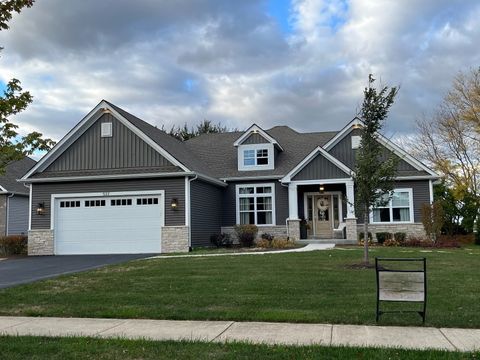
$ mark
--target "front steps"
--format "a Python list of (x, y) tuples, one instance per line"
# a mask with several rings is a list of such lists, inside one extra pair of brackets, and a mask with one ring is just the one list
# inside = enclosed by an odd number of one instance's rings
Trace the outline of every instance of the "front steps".
[(295, 241), (299, 244), (326, 244), (345, 245), (356, 245), (357, 241), (353, 240), (341, 239), (303, 239)]

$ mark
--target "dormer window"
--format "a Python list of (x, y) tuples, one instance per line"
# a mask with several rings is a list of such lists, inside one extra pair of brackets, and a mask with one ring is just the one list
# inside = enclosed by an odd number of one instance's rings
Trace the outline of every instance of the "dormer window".
[(274, 156), (273, 144), (250, 144), (240, 145), (238, 149), (238, 154), (239, 158), (238, 160), (239, 170), (243, 171), (254, 170), (269, 170), (274, 169)]

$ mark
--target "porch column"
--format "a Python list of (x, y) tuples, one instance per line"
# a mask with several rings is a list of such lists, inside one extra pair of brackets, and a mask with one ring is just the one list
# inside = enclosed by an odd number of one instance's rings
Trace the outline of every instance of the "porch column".
[(289, 220), (298, 220), (298, 195), (297, 191), (298, 189), (297, 184), (289, 183), (288, 188), (289, 211)]
[(347, 207), (347, 216), (345, 220), (346, 226), (346, 236), (347, 240), (357, 241), (357, 220), (355, 216), (355, 209), (354, 205), (355, 201), (354, 194), (354, 184), (353, 179), (349, 181), (345, 182), (346, 187)]
[(289, 183), (288, 188), (289, 210), (289, 216), (287, 220), (287, 229), (289, 238), (294, 241), (300, 240), (300, 220), (298, 216), (298, 194), (297, 190), (298, 190), (297, 184)]

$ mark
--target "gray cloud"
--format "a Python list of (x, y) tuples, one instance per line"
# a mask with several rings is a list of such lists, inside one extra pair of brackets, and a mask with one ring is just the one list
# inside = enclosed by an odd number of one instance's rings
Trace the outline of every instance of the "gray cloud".
[(285, 123), (299, 130), (317, 131), (338, 129), (354, 116), (361, 102), (363, 88), (370, 72), (388, 85), (401, 85), (401, 91), (391, 113), (387, 130), (391, 134), (412, 133), (415, 119), (425, 113), (431, 112), (448, 89), (456, 72), (480, 65), (478, 50), (480, 5), (477, 1), (436, 0), (391, 2), (351, 0), (346, 7), (334, 0), (292, 0), (291, 32), (283, 33), (277, 21), (266, 13), (267, 1), (252, 1), (179, 0), (173, 1), (139, 0), (134, 2), (125, 0), (79, 1), (42, 0), (13, 19), (10, 30), (0, 32), (0, 42), (5, 48), (0, 61), (0, 81), (18, 76), (35, 97), (34, 105), (17, 117), (24, 131), (37, 129), (58, 140), (63, 135), (104, 97), (159, 126), (197, 122), (205, 118), (237, 128), (247, 128), (253, 121), (267, 127)]

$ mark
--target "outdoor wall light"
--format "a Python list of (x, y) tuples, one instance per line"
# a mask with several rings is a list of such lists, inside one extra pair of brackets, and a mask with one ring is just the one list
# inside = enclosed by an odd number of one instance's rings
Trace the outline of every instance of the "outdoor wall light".
[(324, 186), (322, 185), (319, 186), (319, 191), (322, 192), (325, 190)]
[(170, 206), (171, 204), (171, 209), (173, 210), (177, 210), (178, 208), (178, 199), (176, 198), (172, 198), (171, 202)]
[(43, 202), (41, 203), (39, 203), (36, 209), (37, 216), (38, 215), (45, 215), (45, 206)]

